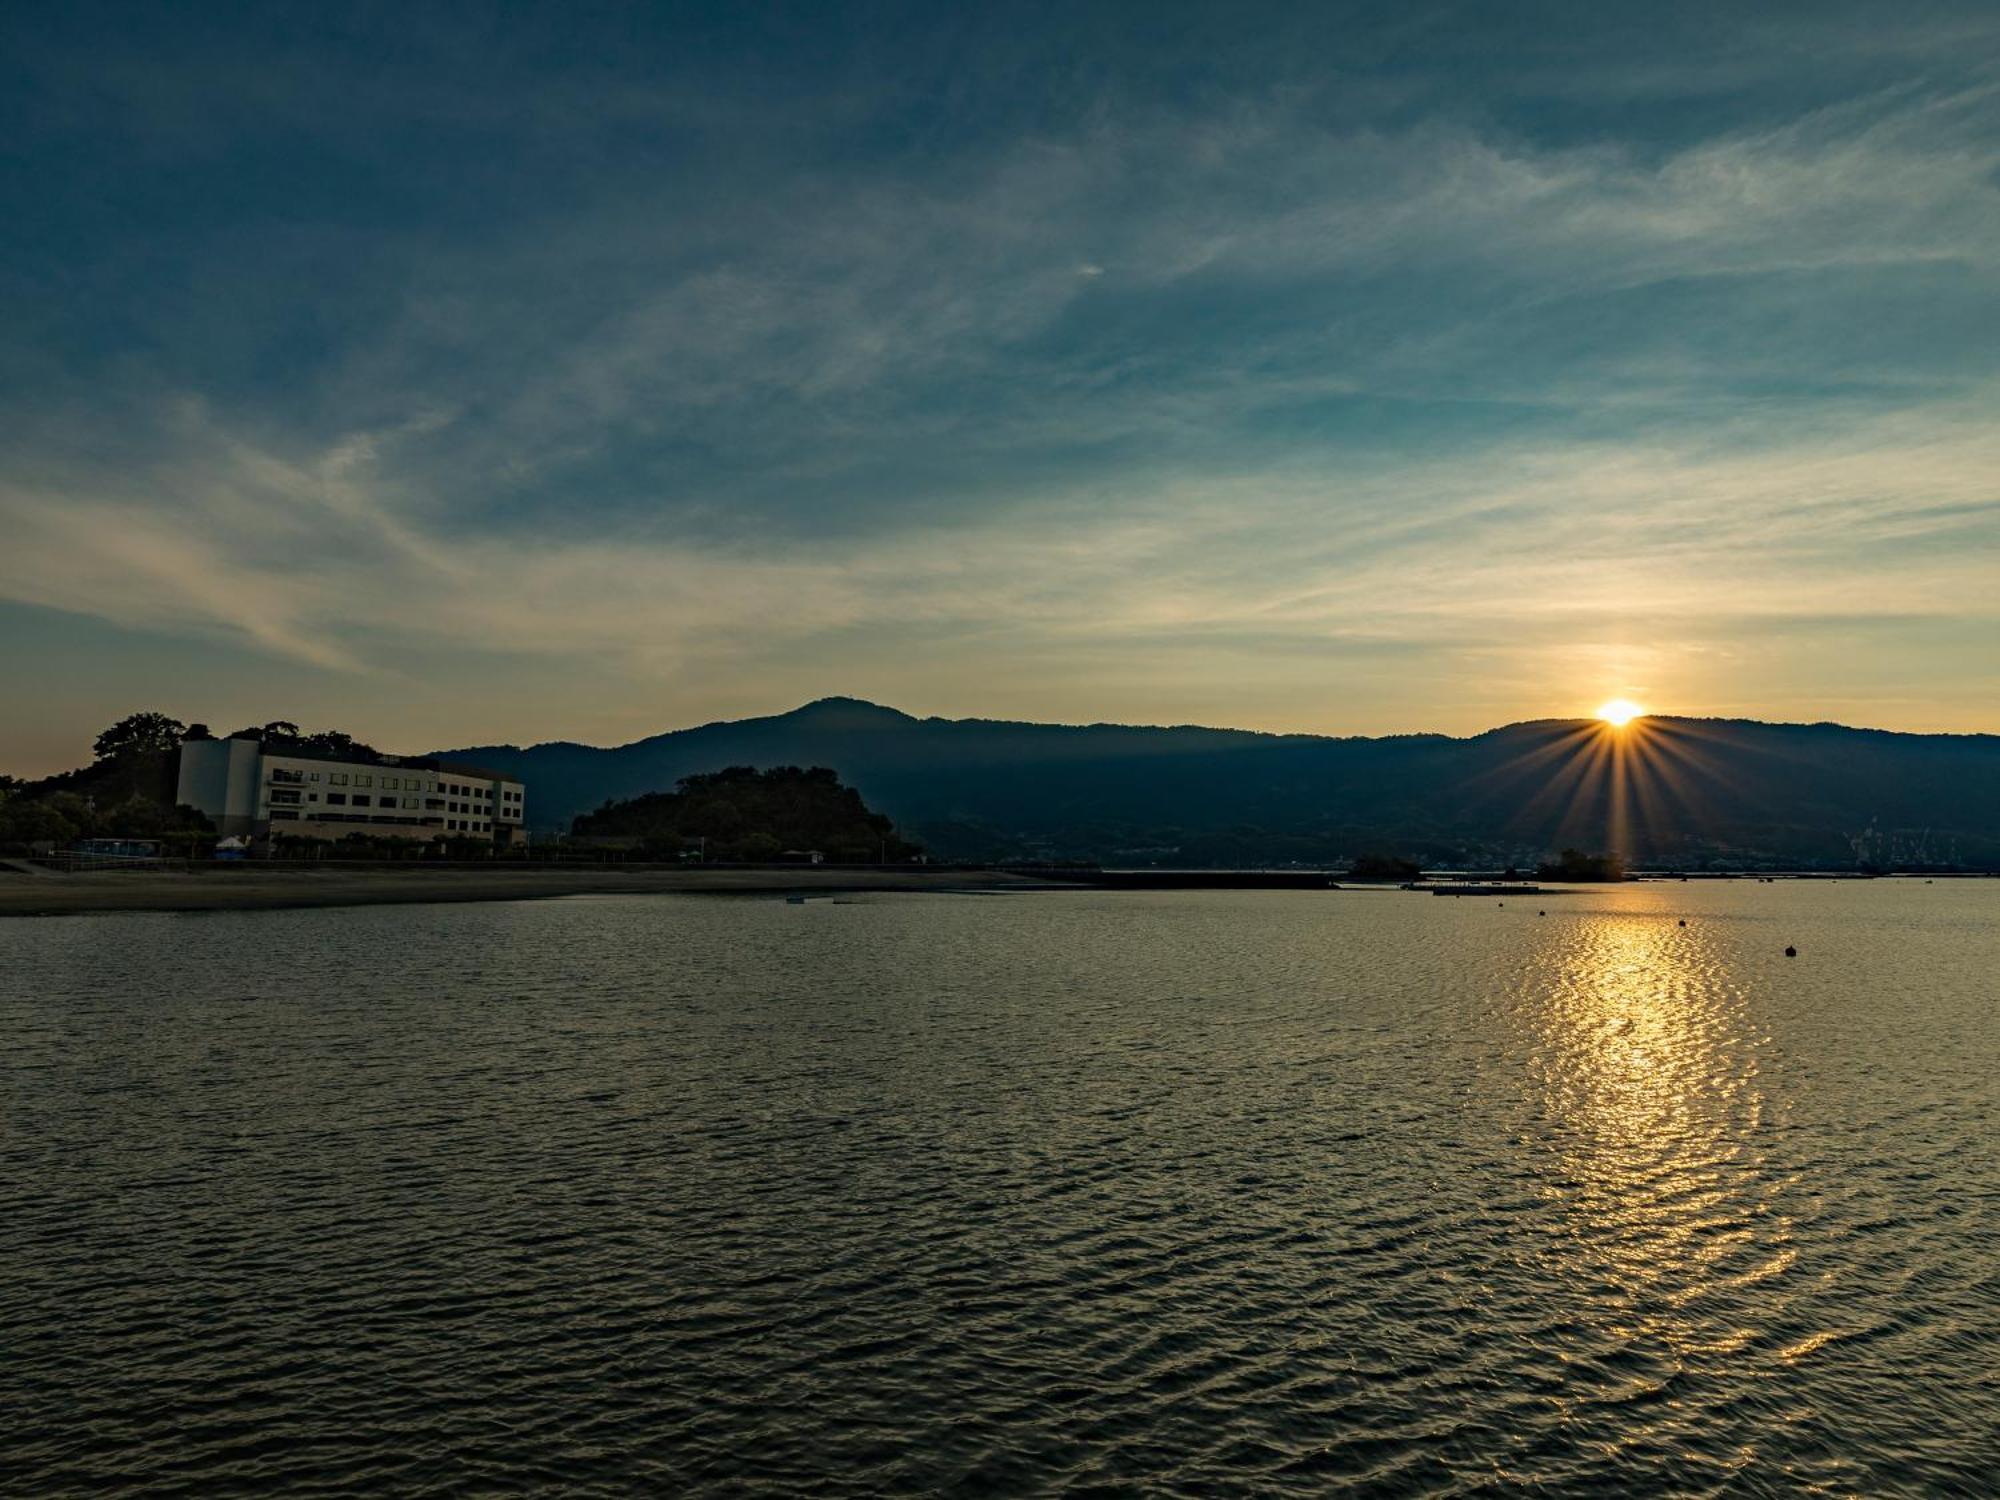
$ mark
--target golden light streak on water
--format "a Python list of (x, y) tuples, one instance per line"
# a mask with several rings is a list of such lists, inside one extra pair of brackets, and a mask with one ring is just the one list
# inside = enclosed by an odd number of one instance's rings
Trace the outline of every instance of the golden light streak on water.
[(1637, 1349), (1658, 1348), (1663, 1360), (1645, 1376), (1656, 1384), (1683, 1373), (1689, 1361), (1732, 1353), (1753, 1337), (1739, 1322), (1706, 1311), (1724, 1288), (1738, 1292), (1784, 1274), (1796, 1257), (1789, 1221), (1770, 1210), (1773, 1185), (1761, 1176), (1756, 1136), (1764, 1114), (1755, 1044), (1746, 1037), (1741, 1004), (1705, 934), (1646, 917), (1601, 915), (1569, 925), (1551, 986), (1541, 992), (1534, 1070), (1561, 1147), (1563, 1193), (1577, 1270), (1607, 1284), (1624, 1316), (1603, 1331)]

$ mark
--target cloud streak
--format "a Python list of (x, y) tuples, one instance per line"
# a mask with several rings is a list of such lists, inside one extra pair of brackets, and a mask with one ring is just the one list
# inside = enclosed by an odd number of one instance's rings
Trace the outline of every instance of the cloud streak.
[[(0, 361), (0, 599), (169, 636), (233, 642), (328, 673), (409, 683), (469, 653), (559, 682), (542, 715), (629, 681), (674, 685), (695, 715), (748, 694), (856, 688), (997, 706), (1372, 730), (1553, 712), (1552, 695), (1667, 692), (1685, 709), (1876, 701), (1899, 722), (1965, 722), (1962, 699), (1992, 682), (1997, 363), (1981, 330), (2000, 309), (2000, 36), (1971, 11), (1862, 49), (1830, 14), (1795, 28), (1796, 75), (1707, 36), (1643, 66), (1602, 38), (1546, 46), (1495, 33), (1490, 70), (1468, 74), (1429, 20), (1344, 43), (1323, 77), (1267, 53), (1226, 56), (1202, 89), (1167, 88), (1165, 57), (1044, 97), (1008, 84), (999, 40), (950, 95), (880, 37), (813, 69), (767, 111), (744, 105), (747, 72), (725, 59), (701, 77), (534, 67), (529, 49), (482, 56), (518, 106), (469, 74), (372, 70), (368, 110), (337, 110), (357, 63), (335, 47), (266, 57), (256, 34), (165, 74), (48, 48), (26, 97), (96, 99), (37, 115), (27, 157), (53, 175), (92, 163), (103, 199), (14, 230), (0, 304), (24, 334)], [(1384, 64), (1414, 35), (1443, 51), (1414, 67)], [(466, 40), (447, 31), (409, 44), (448, 55)]]

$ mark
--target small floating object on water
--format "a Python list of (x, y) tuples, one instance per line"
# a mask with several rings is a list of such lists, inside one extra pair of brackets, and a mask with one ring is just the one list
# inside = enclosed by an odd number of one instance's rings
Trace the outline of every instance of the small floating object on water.
[(1797, 950), (1795, 946), (1788, 945), (1784, 950), (1785, 956), (1789, 958), (1797, 956)]
[(1680, 919), (1677, 925), (1680, 927), (1685, 928), (1687, 924), (1685, 919)]
[(1538, 916), (1545, 916), (1547, 911), (1543, 910), (1538, 910)]

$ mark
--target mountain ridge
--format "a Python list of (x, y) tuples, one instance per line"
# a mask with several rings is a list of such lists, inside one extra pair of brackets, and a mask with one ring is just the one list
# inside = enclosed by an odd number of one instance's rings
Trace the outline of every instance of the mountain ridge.
[(916, 716), (862, 699), (832, 696), (777, 715), (711, 722), (604, 748), (570, 741), (463, 747), (437, 753), (520, 776), (529, 786), (530, 826), (553, 832), (606, 801), (670, 789), (683, 776), (735, 766), (826, 765), (940, 856), (971, 859), (1051, 859), (1218, 864), (1332, 863), (1362, 852), (1391, 851), (1435, 861), (1527, 863), (1567, 844), (1690, 866), (1771, 863), (1812, 865), (2000, 863), (2000, 737), (1663, 715), (1618, 732), (1594, 720), (1540, 718), (1471, 735), (1326, 736), (1187, 725), (1064, 724)]
[[(609, 753), (636, 748), (700, 730), (797, 720), (828, 705), (854, 706), (875, 710), (907, 725), (970, 725), (1058, 730), (1197, 731), (1277, 741), (1300, 740), (1335, 743), (1438, 740), (1468, 743), (1510, 731), (1550, 725), (1587, 725), (1599, 722), (1591, 718), (1554, 716), (1512, 721), (1462, 736), (1434, 730), (1399, 731), (1380, 734), (1335, 735), (1311, 731), (1277, 731), (1190, 722), (1168, 723), (1126, 723), (1112, 720), (1068, 721), (918, 715), (858, 697), (831, 694), (789, 710), (732, 720), (720, 719), (658, 732), (614, 745), (594, 745), (570, 739), (538, 741), (528, 745), (501, 741), (482, 748), (518, 752), (555, 748), (575, 748)], [(1742, 717), (1657, 713), (1644, 716), (1651, 721), (1705, 725), (1745, 725), (1769, 729), (1838, 730), (1848, 733), (1913, 739), (1990, 741), (2000, 744), (2000, 731), (1922, 731), (1847, 724), (1834, 720), (1765, 720)], [(440, 755), (464, 755), (468, 749), (425, 752)]]

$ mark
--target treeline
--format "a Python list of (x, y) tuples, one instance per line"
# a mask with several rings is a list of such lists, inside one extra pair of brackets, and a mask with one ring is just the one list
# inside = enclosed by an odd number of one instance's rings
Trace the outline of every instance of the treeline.
[(179, 721), (158, 713), (141, 713), (122, 719), (96, 737), (92, 764), (35, 781), (0, 775), (0, 848), (21, 851), (38, 844), (62, 845), (83, 837), (191, 839), (213, 831), (210, 822), (194, 808), (175, 805), (178, 748), (188, 729)]
[[(142, 712), (122, 718), (95, 737), (91, 764), (36, 780), (0, 775), (0, 851), (22, 852), (38, 844), (64, 845), (80, 838), (164, 839), (171, 844), (193, 843), (214, 832), (212, 823), (198, 810), (176, 802), (179, 748), (184, 741), (216, 738), (205, 724), (188, 724), (160, 712)], [(257, 740), (274, 750), (295, 749), (373, 760), (378, 752), (338, 731), (302, 732), (294, 723), (278, 721), (236, 730), (228, 737)]]
[[(375, 748), (336, 730), (305, 732), (289, 721), (273, 721), (260, 726), (251, 726), (234, 731), (224, 738), (260, 741), (267, 752), (278, 754), (294, 752), (332, 756), (359, 761), (380, 761), (384, 756)], [(208, 740), (214, 738), (207, 725), (198, 723), (187, 727), (180, 738), (188, 740)]]
[(843, 784), (831, 768), (783, 766), (763, 770), (737, 765), (717, 772), (686, 776), (671, 790), (608, 803), (573, 820), (572, 831), (577, 837), (627, 841), (653, 858), (681, 858), (696, 855), (712, 860), (757, 862), (815, 853), (835, 862), (904, 862), (923, 853), (921, 846), (900, 836), (888, 816), (870, 810), (856, 790)]

